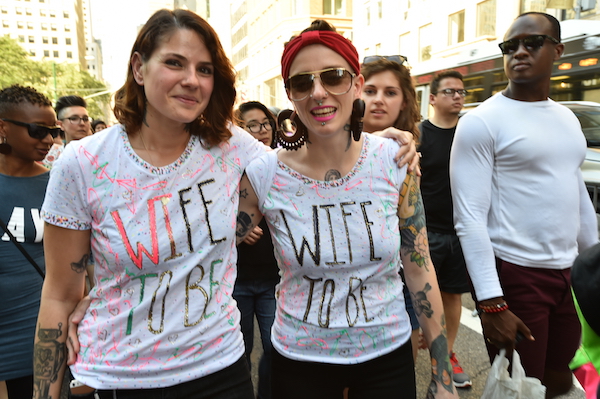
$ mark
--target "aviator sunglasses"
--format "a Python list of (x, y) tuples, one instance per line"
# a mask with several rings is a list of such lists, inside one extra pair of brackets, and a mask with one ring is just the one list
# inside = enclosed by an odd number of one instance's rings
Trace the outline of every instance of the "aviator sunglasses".
[(17, 121), (10, 119), (2, 118), (1, 120), (14, 124), (19, 126), (26, 127), (28, 132), (29, 136), (35, 139), (41, 140), (45, 138), (49, 134), (54, 138), (60, 135), (61, 127), (52, 127), (36, 124)]
[(352, 79), (357, 76), (344, 68), (329, 68), (323, 70), (300, 73), (291, 77), (285, 82), (285, 86), (289, 93), (290, 99), (294, 101), (301, 101), (307, 98), (312, 92), (314, 85), (315, 77), (319, 78), (324, 89), (329, 93), (333, 95), (341, 95), (346, 93), (352, 88)]
[(561, 43), (556, 39), (550, 36), (541, 34), (539, 35), (533, 35), (527, 36), (521, 39), (511, 39), (498, 44), (503, 55), (511, 54), (517, 51), (521, 42), (527, 51), (534, 51), (540, 49), (544, 45), (544, 41), (547, 39), (556, 44)]

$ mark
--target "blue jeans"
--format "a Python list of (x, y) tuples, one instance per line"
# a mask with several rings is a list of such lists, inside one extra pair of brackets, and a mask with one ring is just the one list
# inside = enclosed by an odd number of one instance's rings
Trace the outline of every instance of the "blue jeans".
[(250, 367), (250, 355), (253, 349), (254, 333), (254, 317), (256, 316), (260, 331), (263, 350), (263, 354), (259, 362), (259, 366), (258, 399), (271, 399), (271, 355), (272, 351), (271, 336), (271, 328), (274, 321), (276, 306), (275, 287), (280, 280), (251, 280), (249, 281), (237, 281), (234, 288), (233, 297), (237, 301), (238, 307), (241, 313), (241, 329), (244, 337), (246, 358)]

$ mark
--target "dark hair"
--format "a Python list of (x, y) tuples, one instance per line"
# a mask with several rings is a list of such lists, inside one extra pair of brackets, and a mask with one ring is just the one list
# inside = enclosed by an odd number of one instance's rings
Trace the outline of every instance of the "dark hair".
[(277, 123), (275, 118), (272, 112), (263, 104), (257, 101), (249, 101), (239, 105), (239, 106), (235, 113), (236, 121), (239, 126), (243, 126), (243, 117), (246, 112), (256, 109), (262, 111), (265, 115), (271, 125), (273, 134), (273, 138), (271, 143), (271, 147), (275, 149), (277, 128)]
[(515, 20), (524, 16), (535, 15), (543, 16), (550, 22), (551, 26), (551, 30), (552, 36), (560, 42), (561, 42), (561, 29), (560, 22), (553, 16), (547, 13), (531, 11), (532, 12), (527, 12), (522, 14), (518, 16)]
[(303, 30), (302, 33), (308, 32), (311, 31), (328, 31), (337, 32), (337, 29), (331, 24), (327, 21), (322, 19), (316, 19), (311, 23), (309, 27)]
[(416, 97), (416, 93), (414, 83), (409, 70), (405, 66), (393, 61), (383, 58), (363, 65), (361, 69), (361, 73), (364, 77), (366, 82), (372, 76), (387, 71), (391, 71), (398, 80), (401, 91), (403, 95), (404, 107), (400, 112), (398, 117), (393, 126), (398, 129), (409, 131), (413, 134), (415, 141), (418, 141), (420, 134), (418, 127), (421, 117)]
[(104, 124), (105, 126), (107, 125), (104, 121), (99, 119), (96, 119), (92, 121), (91, 124), (92, 131), (95, 131), (96, 126), (100, 124)]
[[(331, 24), (325, 20), (319, 19), (317, 19), (312, 22), (311, 23), (308, 28), (304, 29), (301, 33), (305, 33), (311, 31), (326, 31), (337, 32), (337, 29)], [(292, 35), (288, 41), (284, 43), (284, 47), (286, 47), (288, 43), (298, 36), (296, 35)]]
[(139, 85), (134, 79), (131, 61), (135, 53), (139, 53), (143, 62), (148, 61), (156, 49), (175, 32), (180, 29), (188, 29), (197, 33), (210, 53), (214, 70), (214, 85), (210, 100), (204, 112), (195, 120), (187, 124), (186, 128), (191, 134), (199, 136), (206, 146), (216, 145), (228, 140), (231, 136), (228, 126), (233, 120), (233, 107), (236, 95), (235, 82), (235, 70), (226, 55), (215, 31), (206, 21), (196, 14), (187, 10), (181, 9), (172, 10), (162, 9), (153, 14), (140, 31), (132, 48), (125, 84), (115, 93), (115, 102), (114, 113), (119, 122), (123, 124), (128, 132), (136, 132), (141, 128), (144, 116), (146, 101), (144, 87)]
[(439, 87), (440, 83), (443, 79), (450, 78), (455, 78), (463, 81), (463, 76), (460, 72), (453, 70), (449, 70), (447, 71), (443, 71), (436, 74), (430, 84), (430, 94), (437, 94)]
[(13, 112), (23, 103), (28, 103), (42, 107), (52, 107), (51, 101), (43, 94), (31, 87), (27, 87), (16, 84), (0, 90), (0, 117), (10, 117)]
[(81, 97), (76, 95), (70, 95), (64, 96), (59, 98), (56, 103), (55, 108), (56, 113), (58, 119), (62, 119), (63, 115), (61, 114), (63, 110), (69, 107), (78, 106), (85, 108), (87, 108), (87, 104), (85, 100)]

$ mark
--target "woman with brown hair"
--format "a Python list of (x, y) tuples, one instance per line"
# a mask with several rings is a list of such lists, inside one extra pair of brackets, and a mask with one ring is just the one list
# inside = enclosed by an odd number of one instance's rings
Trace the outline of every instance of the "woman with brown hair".
[(115, 114), (121, 124), (69, 145), (54, 166), (42, 214), (47, 226), (47, 276), (42, 296), (35, 347), (35, 398), (57, 397), (64, 366), (59, 357), (65, 346), (67, 318), (83, 295), (85, 265), (90, 256), (94, 259), (96, 286), (90, 291), (91, 304), (78, 330), (82, 349), (72, 371), (75, 379), (98, 390), (99, 398), (160, 397), (164, 391), (190, 398), (253, 398), (252, 384), (244, 356), (244, 345), (239, 325), (240, 315), (232, 295), (236, 273), (235, 220), (238, 198), (238, 184), (246, 164), (265, 151), (265, 146), (232, 123), (235, 73), (213, 29), (196, 14), (183, 10), (161, 10), (153, 15), (139, 33), (131, 53), (126, 83), (116, 94)]
[(324, 21), (317, 21), (287, 44), (282, 55), (282, 74), (288, 97), (295, 108), (283, 122), (286, 127), (295, 126), (288, 134), (279, 134), (285, 148), (264, 154), (249, 165), (239, 188), (246, 194), (241, 200), (238, 221), (238, 240), (243, 239), (265, 215), (272, 237), (281, 277), (277, 290), (277, 308), (272, 331), (272, 394), (274, 399), (318, 399), (341, 398), (345, 388), (349, 388), (348, 397), (356, 399), (385, 398), (416, 398), (414, 365), (410, 343), (411, 328), (405, 306), (399, 269), (404, 268), (408, 287), (416, 299), (415, 306), (431, 353), (432, 376), (427, 398), (457, 398), (447, 351), (442, 304), (435, 274), (429, 255), (422, 202), (414, 174), (395, 166), (390, 157), (399, 147), (395, 142), (362, 132), (362, 110), (360, 96), (364, 82), (355, 47)]

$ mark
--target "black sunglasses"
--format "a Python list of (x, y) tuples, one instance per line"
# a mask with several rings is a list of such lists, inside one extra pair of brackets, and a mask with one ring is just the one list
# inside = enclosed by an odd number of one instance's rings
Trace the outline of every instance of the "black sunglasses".
[(58, 137), (60, 133), (61, 129), (60, 127), (52, 127), (30, 123), (28, 123), (2, 118), (1, 120), (20, 126), (27, 128), (29, 136), (35, 139), (41, 140), (45, 138), (49, 134), (54, 138)]
[(534, 51), (540, 49), (544, 45), (544, 41), (547, 39), (556, 44), (561, 43), (556, 39), (547, 35), (531, 35), (525, 37), (521, 39), (511, 39), (498, 44), (503, 55), (511, 54), (517, 51), (521, 42), (527, 51)]
[(363, 64), (367, 64), (373, 62), (383, 59), (403, 65), (407, 61), (407, 57), (400, 55), (383, 56), (377, 55), (373, 55), (375, 56), (368, 56), (364, 57), (363, 62)]

